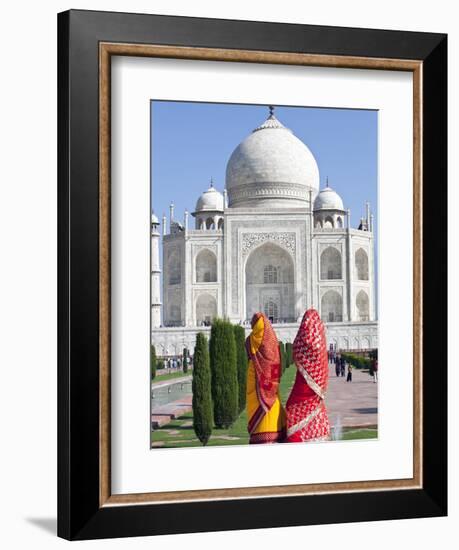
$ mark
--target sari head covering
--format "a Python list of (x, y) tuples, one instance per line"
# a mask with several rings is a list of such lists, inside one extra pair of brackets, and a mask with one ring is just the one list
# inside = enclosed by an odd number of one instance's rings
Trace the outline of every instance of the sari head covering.
[(246, 340), (246, 348), (249, 361), (249, 366), (247, 380), (247, 397), (248, 429), (250, 436), (250, 443), (271, 443), (281, 440), (285, 435), (285, 413), (280, 403), (278, 392), (281, 374), (281, 367), (279, 345), (277, 338), (269, 321), (263, 313), (256, 313), (251, 320), (252, 332)]
[(330, 427), (324, 399), (328, 381), (328, 358), (326, 346), (325, 329), (318, 312), (312, 308), (305, 312), (298, 332), (293, 344), (293, 358), (297, 368), (296, 378), (286, 405), (287, 419), (287, 442), (297, 442), (328, 439), (330, 434)]

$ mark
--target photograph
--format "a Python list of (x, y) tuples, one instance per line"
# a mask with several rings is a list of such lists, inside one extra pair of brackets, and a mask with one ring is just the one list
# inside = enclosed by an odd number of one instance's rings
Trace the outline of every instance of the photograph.
[(345, 440), (373, 440), (378, 436), (378, 110), (300, 106), (236, 104), (154, 100), (150, 101), (151, 255), (150, 445), (151, 449), (256, 444), (334, 442)]
[[(447, 285), (447, 126), (448, 38), (441, 20), (426, 12), (420, 23), (398, 5), (394, 13), (362, 18), (359, 10), (327, 10), (286, 22), (284, 12), (259, 12), (258, 18), (211, 13), (134, 13), (72, 9), (58, 14), (57, 67), (58, 284), (57, 303), (57, 535), (69, 541), (188, 534), (187, 541), (217, 531), (232, 547), (231, 533), (251, 536), (266, 529), (276, 548), (290, 526), (304, 542), (314, 532), (342, 545), (341, 527), (354, 528), (348, 541), (388, 541), (386, 533), (413, 535), (405, 521), (377, 533), (367, 531), (391, 520), (432, 521), (448, 514)], [(17, 257), (32, 258), (17, 251), (30, 249), (30, 224), (22, 224), (28, 246), (13, 247)], [(10, 410), (31, 414), (30, 399), (18, 408), (14, 393)], [(23, 329), (26, 309), (17, 307), (18, 292), (11, 294)], [(45, 454), (41, 470), (55, 472)], [(33, 77), (37, 64), (22, 64)], [(47, 85), (44, 99), (55, 105)], [(24, 384), (36, 391), (38, 378)], [(432, 542), (431, 529), (420, 538)], [(49, 124), (30, 125), (48, 131)]]

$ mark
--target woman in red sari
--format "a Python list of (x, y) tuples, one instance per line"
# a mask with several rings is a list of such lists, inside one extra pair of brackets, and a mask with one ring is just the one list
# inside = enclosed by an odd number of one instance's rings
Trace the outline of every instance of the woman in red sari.
[(252, 332), (246, 340), (246, 348), (249, 360), (247, 376), (247, 401), (248, 431), (250, 435), (250, 443), (273, 443), (281, 441), (285, 438), (285, 412), (280, 402), (278, 391), (281, 373), (279, 345), (277, 338), (269, 321), (263, 313), (256, 313), (253, 317), (251, 322)]
[(324, 326), (317, 311), (311, 307), (304, 315), (298, 332), (293, 344), (293, 358), (297, 368), (296, 378), (286, 405), (287, 421), (287, 435), (286, 442), (300, 442), (329, 439), (330, 433), (330, 426), (324, 400), (325, 393), (328, 382), (328, 361)]

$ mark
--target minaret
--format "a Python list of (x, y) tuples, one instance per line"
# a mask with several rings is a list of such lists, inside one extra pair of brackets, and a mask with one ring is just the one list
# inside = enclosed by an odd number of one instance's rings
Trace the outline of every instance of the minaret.
[(175, 206), (173, 202), (171, 202), (169, 208), (169, 219), (170, 233), (172, 233), (172, 228), (174, 220), (174, 210)]
[(186, 209), (184, 213), (184, 226), (185, 234), (189, 233), (188, 232), (188, 223), (189, 213), (187, 209)]
[(367, 200), (366, 205), (366, 230), (369, 231), (370, 231), (370, 204)]
[(157, 328), (161, 326), (161, 308), (160, 285), (160, 272), (161, 274), (159, 259), (159, 241), (160, 237), (159, 226), (159, 221), (155, 214), (152, 211), (151, 222), (151, 329)]

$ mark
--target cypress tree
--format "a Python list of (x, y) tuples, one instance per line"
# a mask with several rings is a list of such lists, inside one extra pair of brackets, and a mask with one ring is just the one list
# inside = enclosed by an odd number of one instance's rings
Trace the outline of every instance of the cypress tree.
[(156, 353), (154, 345), (151, 344), (150, 360), (151, 372), (151, 381), (152, 379), (153, 381), (156, 376), (157, 361), (156, 357)]
[(203, 333), (197, 333), (196, 344), (194, 354), (194, 364), (192, 382), (192, 398), (193, 420), (193, 428), (197, 437), (203, 445), (206, 445), (211, 435), (213, 422), (212, 417), (211, 382), (211, 377), (208, 345), (206, 337)]
[(281, 363), (282, 373), (284, 372), (287, 365), (286, 356), (285, 346), (283, 342), (281, 341), (279, 341), (279, 347), (280, 357)]
[(285, 344), (286, 360), (286, 366), (289, 367), (293, 362), (293, 356), (292, 343), (288, 342)]
[(188, 371), (188, 352), (187, 348), (184, 348), (183, 351), (183, 359), (182, 368), (184, 373), (187, 373)]
[(233, 327), (228, 321), (220, 319), (215, 319), (212, 325), (210, 341), (210, 359), (212, 379), (212, 396), (214, 412), (214, 420), (216, 428), (227, 428), (232, 425), (238, 416), (238, 382), (237, 369), (236, 348)]
[(235, 325), (233, 326), (236, 349), (237, 363), (238, 391), (238, 410), (240, 414), (244, 410), (246, 403), (246, 389), (247, 377), (248, 361), (245, 346), (245, 331), (243, 327), (239, 325)]

